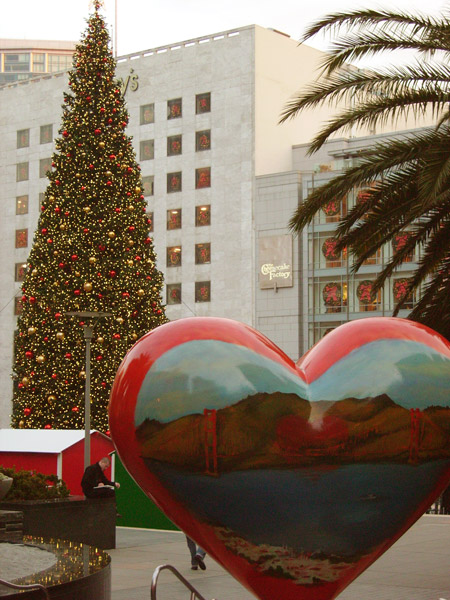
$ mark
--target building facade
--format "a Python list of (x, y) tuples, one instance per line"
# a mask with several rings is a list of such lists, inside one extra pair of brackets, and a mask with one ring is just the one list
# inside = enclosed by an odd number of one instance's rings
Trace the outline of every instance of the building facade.
[[(350, 277), (346, 257), (334, 258), (322, 253), (324, 245), (332, 235), (342, 208), (321, 218), (302, 238), (292, 236), (286, 224), (312, 185), (338, 173), (343, 147), (356, 143), (353, 139), (325, 146), (319, 159), (306, 157), (306, 144), (330, 112), (325, 107), (278, 126), (279, 115), (290, 96), (314, 79), (323, 53), (298, 43), (280, 32), (252, 25), (118, 58), (117, 71), (131, 116), (128, 127), (142, 172), (144, 189), (159, 268), (165, 275), (164, 299), (169, 320), (193, 316), (214, 316), (231, 318), (247, 323), (268, 336), (294, 361), (330, 328), (346, 320), (377, 314), (388, 314), (393, 301), (391, 296), (365, 304), (360, 284), (372, 279), (384, 257), (376, 257), (358, 277)], [(39, 214), (61, 116), (62, 92), (68, 88), (65, 72), (0, 86), (0, 189), (2, 212), (0, 223), (0, 386), (0, 426), (8, 427), (13, 385), (11, 378), (16, 320), (20, 310), (20, 289)], [(318, 160), (324, 165), (333, 162), (333, 168), (314, 165)], [(329, 292), (335, 299), (322, 300)]]
[(46, 73), (52, 73), (66, 71), (71, 67), (73, 54), (75, 47), (75, 42), (59, 41), (21, 40), (0, 39), (0, 85), (10, 83), (27, 80), (33, 77), (41, 76)]

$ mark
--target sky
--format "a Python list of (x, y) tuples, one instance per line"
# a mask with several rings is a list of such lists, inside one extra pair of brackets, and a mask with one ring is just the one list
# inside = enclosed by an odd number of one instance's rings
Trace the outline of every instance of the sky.
[[(115, 7), (117, 3), (117, 55), (124, 55), (253, 24), (282, 31), (298, 41), (307, 25), (329, 13), (364, 8), (387, 8), (420, 12), (426, 7), (427, 13), (436, 14), (446, 7), (450, 8), (450, 0), (393, 0), (378, 2), (371, 0), (343, 0), (338, 3), (334, 0), (208, 0), (110, 0), (104, 0), (104, 16), (111, 29), (115, 22)], [(0, 38), (67, 40), (77, 41), (85, 28), (85, 19), (89, 14), (92, 4), (91, 0), (17, 0), (9, 2), (0, 24)], [(324, 40), (316, 40), (310, 44), (325, 50)]]

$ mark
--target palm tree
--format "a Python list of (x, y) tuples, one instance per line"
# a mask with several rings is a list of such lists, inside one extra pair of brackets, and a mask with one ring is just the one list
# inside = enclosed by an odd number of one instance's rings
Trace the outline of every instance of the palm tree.
[[(433, 126), (375, 143), (360, 155), (357, 165), (312, 192), (306, 201), (298, 207), (290, 222), (291, 228), (298, 233), (311, 222), (317, 212), (332, 200), (344, 196), (353, 189), (367, 186), (366, 202), (355, 205), (337, 226), (338, 251), (347, 246), (355, 259), (352, 268), (355, 273), (366, 259), (405, 229), (410, 232), (406, 243), (393, 256), (380, 273), (375, 283), (374, 291), (380, 289), (388, 278), (409, 254), (419, 250), (421, 258), (410, 280), (408, 291), (394, 311), (395, 316), (416, 290), (423, 293), (408, 318), (427, 324), (450, 340), (450, 65), (450, 14), (434, 18), (384, 10), (361, 10), (329, 15), (310, 26), (302, 38), (302, 43), (318, 33), (336, 32), (337, 36), (323, 63), (320, 79), (288, 103), (281, 116), (281, 122), (294, 117), (305, 109), (331, 102), (346, 105), (317, 134), (310, 145), (309, 154), (314, 153), (334, 134), (358, 126), (371, 127), (393, 121), (400, 116), (432, 114)], [(407, 64), (364, 70), (351, 67), (349, 61), (371, 57), (380, 53), (395, 50), (414, 50), (415, 58)]]

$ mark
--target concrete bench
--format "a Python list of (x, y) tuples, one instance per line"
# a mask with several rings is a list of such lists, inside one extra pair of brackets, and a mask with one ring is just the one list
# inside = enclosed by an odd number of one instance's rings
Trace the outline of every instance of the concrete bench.
[(44, 500), (0, 502), (0, 510), (22, 511), (23, 515), (23, 535), (41, 536), (45, 538), (55, 538), (85, 543), (103, 549), (113, 549), (116, 545), (116, 505), (115, 498), (102, 498), (88, 499), (83, 496), (69, 496), (68, 498)]

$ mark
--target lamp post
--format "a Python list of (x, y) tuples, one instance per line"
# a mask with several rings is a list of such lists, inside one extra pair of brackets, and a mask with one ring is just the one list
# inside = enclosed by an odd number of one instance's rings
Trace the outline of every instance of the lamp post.
[(91, 348), (91, 344), (95, 323), (95, 319), (99, 319), (105, 317), (112, 316), (112, 313), (102, 312), (93, 312), (87, 311), (85, 312), (67, 312), (66, 315), (75, 317), (88, 321), (83, 326), (84, 336), (86, 349), (85, 364), (85, 370), (86, 374), (85, 383), (85, 420), (84, 459), (84, 470), (90, 465), (90, 396)]

